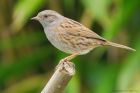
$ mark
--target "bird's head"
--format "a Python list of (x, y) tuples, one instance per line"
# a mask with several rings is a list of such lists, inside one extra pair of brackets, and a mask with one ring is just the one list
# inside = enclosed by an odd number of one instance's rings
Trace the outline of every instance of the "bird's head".
[(30, 19), (35, 20), (36, 20), (40, 22), (44, 28), (49, 26), (52, 25), (56, 24), (61, 21), (61, 20), (63, 17), (63, 16), (56, 12), (52, 10), (45, 10), (43, 11), (38, 13), (37, 16), (36, 16)]

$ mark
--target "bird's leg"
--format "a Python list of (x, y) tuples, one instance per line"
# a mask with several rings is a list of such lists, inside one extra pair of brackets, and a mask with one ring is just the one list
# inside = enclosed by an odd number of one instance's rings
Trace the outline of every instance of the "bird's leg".
[(75, 53), (73, 54), (62, 59), (61, 59), (59, 63), (56, 67), (56, 70), (58, 68), (60, 64), (64, 64), (64, 63), (69, 61), (76, 57), (79, 53)]
[(62, 59), (61, 61), (69, 61), (75, 58), (79, 53), (75, 53), (73, 54), (68, 56)]

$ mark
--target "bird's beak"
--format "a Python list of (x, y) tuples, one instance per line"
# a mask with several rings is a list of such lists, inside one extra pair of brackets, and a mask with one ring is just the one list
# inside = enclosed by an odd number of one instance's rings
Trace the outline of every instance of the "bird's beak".
[(39, 18), (36, 16), (30, 19), (33, 20), (37, 20), (38, 22)]

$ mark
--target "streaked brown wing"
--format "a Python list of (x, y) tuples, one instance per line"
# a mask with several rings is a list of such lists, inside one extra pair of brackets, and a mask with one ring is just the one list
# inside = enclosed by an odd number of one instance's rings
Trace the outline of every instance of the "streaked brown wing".
[(99, 36), (99, 35), (87, 28), (83, 25), (78, 22), (75, 21), (67, 18), (60, 24), (59, 28), (60, 27), (64, 29), (65, 29), (64, 33), (74, 36), (79, 37), (83, 37), (89, 39), (93, 39), (101, 41), (105, 41), (103, 42), (107, 41), (103, 38)]

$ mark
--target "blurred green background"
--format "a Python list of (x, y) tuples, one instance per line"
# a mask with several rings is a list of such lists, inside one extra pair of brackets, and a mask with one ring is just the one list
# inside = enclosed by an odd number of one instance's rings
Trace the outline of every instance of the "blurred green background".
[(48, 9), (54, 10), (60, 13), (65, 16), (80, 22), (100, 35), (109, 40), (135, 48), (138, 51), (132, 52), (122, 49), (111, 47), (101, 47), (97, 48), (88, 54), (87, 55), (79, 56), (73, 60), (76, 66), (76, 75), (74, 76), (65, 90), (65, 93), (140, 93), (140, 0), (0, 0), (0, 93), (39, 93), (43, 88), (53, 73), (55, 67), (59, 61), (61, 59), (67, 56), (67, 54), (63, 53), (52, 46), (46, 38), (42, 27), (38, 22), (29, 20), (39, 12), (43, 10)]

